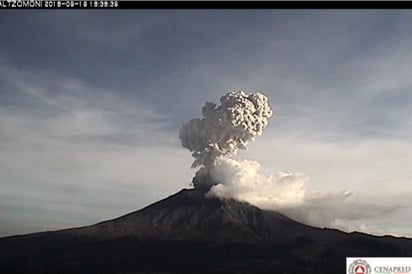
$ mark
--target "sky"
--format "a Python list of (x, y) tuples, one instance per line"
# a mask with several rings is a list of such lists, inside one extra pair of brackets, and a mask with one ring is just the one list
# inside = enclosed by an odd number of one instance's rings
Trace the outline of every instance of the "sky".
[(221, 96), (232, 90), (259, 91), (266, 95), (274, 112), (264, 133), (245, 150), (239, 152), (238, 157), (259, 161), (264, 174), (280, 171), (298, 172), (308, 177), (307, 189), (332, 196), (350, 190), (362, 206), (348, 209), (357, 212), (356, 217), (338, 220), (337, 227), (374, 233), (412, 237), (412, 187), (412, 138), (412, 76), (412, 10), (127, 10), (0, 10), (0, 236), (10, 235), (88, 225), (120, 216), (139, 209), (189, 186), (196, 170), (190, 168), (193, 159), (189, 151), (181, 146), (178, 134), (180, 127), (189, 120), (201, 116), (200, 110), (206, 101), (218, 102)]

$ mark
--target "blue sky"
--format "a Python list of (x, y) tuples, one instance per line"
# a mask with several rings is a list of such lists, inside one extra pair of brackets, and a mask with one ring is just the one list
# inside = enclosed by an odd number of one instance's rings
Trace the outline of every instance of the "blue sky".
[(180, 146), (178, 132), (181, 125), (190, 119), (200, 116), (200, 109), (206, 101), (218, 102), (220, 96), (231, 90), (259, 91), (267, 95), (275, 113), (264, 133), (238, 156), (259, 161), (265, 173), (283, 170), (302, 173), (310, 177), (308, 188), (330, 194), (350, 189), (366, 208), (358, 210), (375, 213), (343, 221), (351, 226), (368, 231), (412, 236), (410, 231), (412, 164), (411, 134), (412, 72), (412, 12), (407, 10), (81, 10), (23, 11), (3, 10), (0, 14), (0, 197), (0, 236), (84, 225), (112, 218), (137, 209), (188, 186), (195, 171), (190, 169), (192, 159), (189, 152)]

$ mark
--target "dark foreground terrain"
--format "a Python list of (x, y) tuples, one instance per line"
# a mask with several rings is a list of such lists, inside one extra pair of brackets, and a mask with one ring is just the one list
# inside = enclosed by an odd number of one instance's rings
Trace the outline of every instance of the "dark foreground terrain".
[(346, 233), (335, 230), (310, 227), (294, 221), (278, 213), (261, 210), (251, 205), (233, 200), (224, 200), (205, 198), (203, 192), (185, 189), (176, 194), (143, 209), (113, 220), (86, 227), (2, 238), (0, 240), (0, 273), (168, 273), (334, 273), (345, 273), (345, 257), (412, 256), (412, 239), (388, 237), (378, 237), (360, 233)]

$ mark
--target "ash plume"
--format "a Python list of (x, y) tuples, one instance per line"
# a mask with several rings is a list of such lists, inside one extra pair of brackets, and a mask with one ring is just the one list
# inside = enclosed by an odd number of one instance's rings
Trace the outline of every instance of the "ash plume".
[(221, 156), (232, 156), (236, 155), (239, 149), (246, 149), (249, 141), (262, 134), (263, 130), (268, 124), (268, 120), (273, 113), (268, 103), (268, 98), (264, 95), (260, 93), (246, 93), (243, 91), (232, 92), (228, 93), (220, 98), (220, 106), (210, 102), (206, 102), (202, 109), (202, 118), (193, 119), (183, 125), (180, 130), (179, 134), (183, 147), (188, 148), (195, 159), (191, 168), (201, 167), (194, 178), (193, 183), (195, 187), (207, 187), (214, 184), (213, 180), (210, 176), (210, 171), (212, 167), (216, 165), (216, 159)]
[(285, 172), (278, 172), (269, 176), (263, 175), (260, 170), (260, 165), (257, 161), (247, 160), (237, 160), (232, 158), (241, 149), (246, 149), (249, 142), (261, 135), (273, 113), (266, 96), (260, 93), (247, 93), (243, 91), (231, 92), (221, 97), (219, 106), (213, 103), (207, 102), (202, 109), (202, 118), (192, 119), (181, 127), (179, 134), (183, 147), (189, 149), (195, 159), (191, 168), (200, 168), (196, 173), (192, 181), (195, 188), (202, 189), (206, 192), (206, 197), (232, 198), (243, 202), (247, 202), (263, 209), (278, 211), (298, 221), (311, 225), (323, 227), (333, 227), (345, 230), (353, 230), (348, 223), (352, 221), (360, 221), (375, 216), (384, 216), (394, 211), (398, 206), (389, 206), (378, 204), (370, 204), (359, 201), (357, 195), (347, 190), (336, 193), (327, 193), (320, 191), (308, 191), (307, 184), (309, 177), (299, 173)]

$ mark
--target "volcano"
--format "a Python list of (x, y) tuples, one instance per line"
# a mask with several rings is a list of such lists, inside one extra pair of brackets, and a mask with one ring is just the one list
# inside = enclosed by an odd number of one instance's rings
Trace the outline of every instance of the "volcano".
[(389, 236), (374, 236), (356, 232), (348, 233), (332, 229), (323, 229), (305, 225), (288, 218), (280, 213), (263, 210), (249, 204), (230, 199), (206, 198), (204, 190), (184, 189), (174, 195), (139, 210), (115, 219), (84, 227), (0, 238), (0, 273), (7, 273), (246, 273), (341, 273), (345, 270), (346, 257), (399, 257), (412, 255), (412, 239)]

